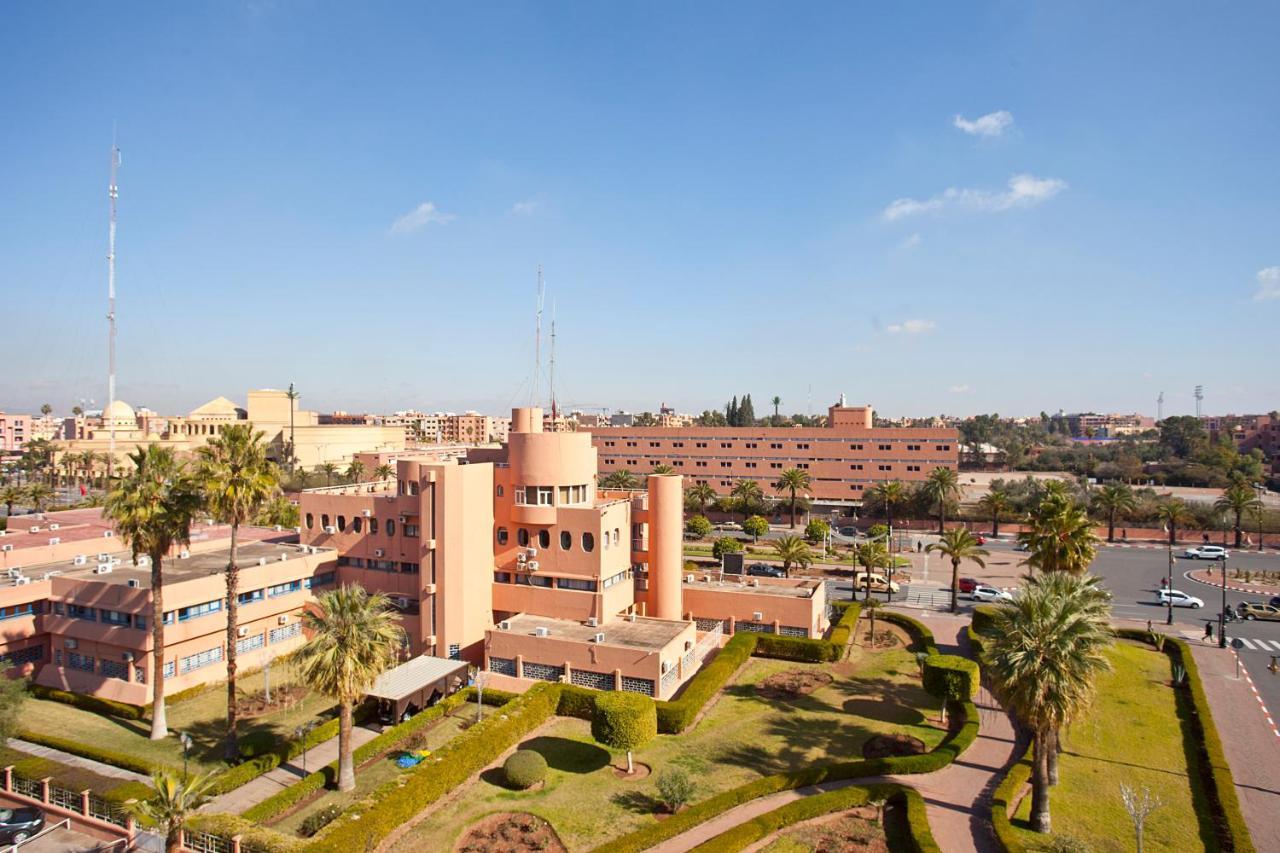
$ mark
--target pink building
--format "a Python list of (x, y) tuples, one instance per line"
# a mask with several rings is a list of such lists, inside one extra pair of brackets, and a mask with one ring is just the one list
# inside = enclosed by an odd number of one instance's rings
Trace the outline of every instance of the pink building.
[(21, 453), (25, 445), (32, 437), (32, 418), (26, 415), (6, 414), (0, 410), (0, 455)]

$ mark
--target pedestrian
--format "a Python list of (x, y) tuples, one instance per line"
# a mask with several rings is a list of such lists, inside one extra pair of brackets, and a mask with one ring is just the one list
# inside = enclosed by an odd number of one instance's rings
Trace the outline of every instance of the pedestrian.
[(1204, 641), (1213, 641), (1213, 626), (1212, 622), (1206, 622), (1205, 630)]
[(1126, 542), (1127, 542), (1127, 529), (1122, 529), (1122, 540)]
[(1210, 537), (1208, 533), (1202, 534), (1203, 540), (1203, 544), (1207, 546), (1210, 542)]
[(917, 553), (921, 553), (923, 550), (923, 544), (922, 540), (917, 540)]
[(1152, 620), (1148, 620), (1147, 623), (1147, 630), (1148, 634), (1153, 632), (1153, 627)]

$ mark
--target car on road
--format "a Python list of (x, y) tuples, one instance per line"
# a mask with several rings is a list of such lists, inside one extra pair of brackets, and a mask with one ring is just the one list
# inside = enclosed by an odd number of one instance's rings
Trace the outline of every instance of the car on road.
[(1028, 552), (1030, 549), (1028, 544), (1024, 542), (1018, 542), (1015, 546), (1014, 550), (1021, 552)]
[(1241, 602), (1237, 610), (1239, 617), (1248, 620), (1280, 621), (1280, 608), (1272, 605), (1252, 602)]
[(960, 594), (971, 594), (978, 585), (976, 579), (969, 577), (961, 577), (958, 582)]
[(1274, 607), (1280, 608), (1280, 596), (1273, 596), (1267, 603)]
[(839, 535), (847, 537), (856, 537), (858, 533), (858, 528), (851, 526), (840, 527), (838, 531)]
[(36, 835), (43, 829), (45, 821), (45, 815), (40, 809), (33, 807), (14, 807), (5, 805), (0, 807), (0, 840), (5, 844), (18, 844)]
[(974, 588), (970, 595), (973, 600), (985, 602), (999, 602), (1012, 600), (1012, 595), (1008, 591), (989, 586), (978, 584)]
[(1197, 559), (1216, 560), (1229, 558), (1229, 554), (1226, 549), (1220, 546), (1210, 545), (1198, 546), (1184, 550), (1182, 557), (1189, 559)]
[(782, 567), (763, 563), (754, 563), (747, 567), (746, 572), (747, 576), (782, 578), (786, 577), (786, 573)]
[(1159, 592), (1159, 604), (1166, 605), (1171, 603), (1175, 607), (1187, 607), (1195, 609), (1203, 607), (1205, 602), (1201, 599), (1187, 594), (1177, 590), (1171, 590), (1161, 589)]
[[(887, 592), (897, 593), (901, 590), (897, 582), (888, 580), (882, 575), (874, 573), (869, 575), (871, 592)], [(853, 579), (853, 586), (855, 590), (865, 590), (868, 585), (868, 575), (864, 572), (855, 575)]]
[(975, 536), (978, 546), (985, 545), (987, 542), (987, 538), (982, 534), (976, 534)]

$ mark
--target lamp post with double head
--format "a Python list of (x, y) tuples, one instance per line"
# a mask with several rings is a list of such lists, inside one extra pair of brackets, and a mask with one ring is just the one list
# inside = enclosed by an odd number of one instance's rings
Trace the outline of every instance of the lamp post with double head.
[(1172, 592), (1174, 561), (1172, 550), (1172, 543), (1168, 541), (1167, 546), (1168, 565), (1167, 569), (1166, 600), (1167, 609), (1166, 624), (1171, 626), (1173, 623), (1173, 599)]
[(1225, 633), (1227, 602), (1227, 584), (1226, 580), (1227, 572), (1227, 555), (1225, 549), (1220, 557), (1221, 583), (1221, 611), (1219, 615), (1219, 648), (1226, 648), (1227, 644)]
[(183, 750), (184, 768), (183, 778), (185, 783), (188, 778), (188, 754), (193, 742), (189, 734), (185, 732), (179, 732), (179, 739)]

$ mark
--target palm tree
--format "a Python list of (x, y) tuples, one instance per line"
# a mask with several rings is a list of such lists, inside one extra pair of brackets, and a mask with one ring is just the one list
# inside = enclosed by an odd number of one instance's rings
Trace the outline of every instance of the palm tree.
[(926, 547), (929, 552), (937, 552), (950, 560), (953, 569), (951, 588), (952, 593), (951, 612), (955, 613), (958, 609), (959, 585), (959, 568), (962, 562), (967, 559), (982, 567), (986, 566), (983, 558), (989, 556), (989, 552), (979, 546), (977, 538), (965, 528), (957, 528), (943, 533), (941, 540)]
[(13, 506), (23, 502), (26, 498), (26, 488), (15, 484), (10, 484), (0, 488), (0, 503), (4, 503), (6, 510), (6, 516), (12, 516), (13, 512)]
[(774, 416), (775, 420), (779, 418), (779, 411), (782, 400), (780, 396), (775, 395), (772, 399), (771, 402), (774, 408)]
[(907, 497), (905, 485), (901, 481), (895, 480), (887, 480), (876, 484), (867, 492), (867, 496), (872, 502), (880, 505), (884, 508), (888, 527), (893, 528), (894, 509), (904, 503)]
[(72, 407), (72, 412), (73, 416), (77, 416), (83, 415), (83, 408), (78, 405)]
[(707, 483), (703, 482), (694, 485), (687, 490), (686, 495), (686, 500), (693, 503), (697, 508), (697, 512), (700, 514), (704, 513), (706, 506), (716, 498), (716, 493)]
[(360, 459), (354, 459), (347, 468), (345, 476), (353, 483), (359, 483), (365, 471), (365, 465)]
[(48, 485), (41, 481), (30, 482), (26, 488), (26, 497), (35, 509), (37, 513), (43, 512), (45, 508), (54, 496), (54, 492)]
[(790, 527), (794, 529), (796, 524), (797, 492), (811, 489), (811, 480), (808, 472), (798, 468), (791, 468), (783, 471), (773, 486), (774, 490), (780, 492), (789, 492), (790, 512)]
[(1104, 654), (1111, 641), (1109, 605), (1096, 577), (1057, 573), (1033, 577), (1013, 601), (999, 606), (983, 656), (983, 672), (990, 677), (993, 691), (1005, 707), (1032, 733), (1034, 749), (1032, 784), (1031, 827), (1044, 834), (1051, 830), (1049, 795), (1060, 729), (1086, 710), (1094, 695), (1097, 675), (1110, 667)]
[(291, 475), (292, 481), (290, 486), (300, 491), (306, 489), (313, 473), (300, 466), (296, 466)]
[(1261, 511), (1263, 506), (1261, 501), (1250, 486), (1246, 483), (1237, 481), (1224, 490), (1223, 495), (1215, 502), (1214, 507), (1217, 511), (1234, 515), (1234, 542), (1237, 549), (1242, 547), (1243, 535), (1242, 518), (1246, 512), (1252, 514)]
[(755, 506), (763, 500), (763, 492), (756, 480), (740, 480), (731, 491), (731, 497), (736, 499), (739, 511), (743, 513), (744, 521)]
[(992, 537), (997, 537), (999, 533), (999, 525), (1001, 516), (1008, 513), (1013, 509), (1012, 504), (1006, 492), (999, 490), (993, 490), (979, 499), (979, 506), (992, 520)]
[(939, 517), (940, 533), (945, 532), (946, 509), (948, 501), (959, 499), (961, 492), (958, 475), (954, 470), (944, 467), (939, 467), (930, 473), (922, 488), (929, 501), (937, 505)]
[(1111, 484), (1103, 487), (1096, 492), (1093, 497), (1093, 507), (1105, 513), (1108, 521), (1108, 531), (1107, 542), (1115, 542), (1115, 529), (1117, 517), (1126, 515), (1136, 510), (1137, 502), (1131, 488), (1123, 484)]
[(870, 639), (868, 644), (874, 648), (876, 641), (875, 628), (877, 611), (882, 607), (882, 602), (878, 599), (867, 597), (862, 606), (862, 610), (869, 616)]
[(251, 521), (279, 491), (279, 468), (268, 459), (263, 431), (254, 431), (250, 424), (232, 424), (223, 429), (221, 433), (197, 449), (198, 467), (197, 474), (207, 510), (219, 522), (230, 525), (229, 560), (225, 577), (227, 618), (227, 724), (223, 759), (233, 763), (239, 756), (236, 705), (239, 567), (238, 562), (238, 527)]
[[(865, 580), (864, 601), (871, 601), (870, 576), (875, 568), (887, 567), (889, 563), (889, 556), (883, 544), (878, 541), (871, 541), (854, 546), (854, 556), (856, 560), (864, 569)], [(851, 592), (850, 601), (856, 597), (856, 591), (851, 583)]]
[(162, 562), (174, 546), (189, 544), (190, 526), (202, 503), (201, 495), (185, 465), (177, 460), (172, 450), (154, 444), (128, 455), (135, 468), (127, 474), (117, 479), (105, 502), (103, 515), (113, 522), (119, 535), (129, 544), (134, 561), (143, 553), (150, 558), (152, 611), (151, 622), (153, 638), (153, 698), (151, 740), (159, 740), (167, 736), (164, 696), (164, 622)]
[(63, 487), (67, 489), (72, 483), (75, 469), (78, 464), (77, 454), (67, 452), (62, 455), (59, 464), (63, 470)]
[(321, 593), (313, 607), (304, 612), (303, 625), (312, 638), (298, 651), (297, 659), (301, 677), (311, 688), (338, 701), (340, 708), (338, 789), (349, 792), (356, 786), (352, 754), (353, 706), (364, 696), (378, 676), (390, 667), (396, 660), (402, 632), (389, 598), (383, 593), (370, 594), (359, 585), (343, 585), (337, 589)]
[(41, 405), (40, 410), (42, 416), (46, 418), (53, 412), (53, 408), (50, 404), (46, 403)]
[(651, 473), (657, 475), (667, 475), (675, 473), (675, 469), (671, 465), (665, 464), (657, 464), (652, 467)]
[(638, 478), (627, 469), (622, 469), (606, 475), (601, 484), (605, 489), (614, 489), (625, 490), (638, 488), (639, 482)]
[(786, 535), (781, 537), (773, 543), (777, 558), (783, 562), (784, 573), (789, 579), (791, 566), (794, 564), (803, 568), (813, 563), (813, 556), (807, 544), (800, 536)]
[(209, 799), (208, 795), (213, 781), (213, 773), (199, 775), (195, 777), (180, 776), (167, 769), (157, 769), (152, 776), (152, 790), (148, 798), (133, 802), (128, 807), (130, 812), (145, 823), (165, 828), (165, 853), (178, 853), (182, 848), (182, 831), (188, 819)]
[(1053, 497), (1044, 501), (1028, 519), (1029, 529), (1018, 534), (1018, 541), (1026, 546), (1028, 555), (1023, 564), (1047, 573), (1061, 572), (1080, 574), (1086, 572), (1096, 555), (1099, 539), (1093, 532), (1093, 525), (1085, 510), (1067, 499), (1060, 501)]
[(1171, 498), (1160, 503), (1157, 507), (1156, 515), (1157, 520), (1161, 521), (1168, 533), (1170, 546), (1176, 545), (1177, 539), (1177, 530), (1179, 526), (1184, 526), (1193, 520), (1193, 516), (1183, 502), (1176, 498)]
[(389, 464), (383, 464), (376, 467), (374, 471), (374, 479), (382, 481), (393, 479), (395, 475), (395, 468)]
[(338, 468), (333, 462), (325, 462), (319, 466), (320, 473), (324, 475), (326, 479), (326, 487), (331, 487), (333, 478), (338, 475)]

